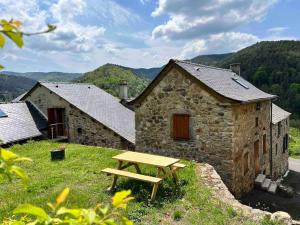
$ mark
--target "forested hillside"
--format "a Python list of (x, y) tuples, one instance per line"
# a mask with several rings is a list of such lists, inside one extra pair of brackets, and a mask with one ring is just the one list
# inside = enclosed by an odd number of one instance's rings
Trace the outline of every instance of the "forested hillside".
[(10, 75), (0, 74), (0, 102), (10, 101), (16, 97), (32, 88), (36, 82), (37, 81), (28, 78), (15, 76)]
[(119, 85), (123, 80), (127, 81), (129, 89), (128, 92), (129, 97), (131, 98), (136, 96), (143, 91), (150, 81), (150, 80), (142, 76), (139, 76), (133, 73), (131, 69), (117, 65), (111, 64), (106, 64), (93, 71), (85, 73), (83, 77), (82, 77), (77, 81), (81, 82), (92, 83), (101, 88), (105, 90), (115, 96), (119, 96)]
[(269, 93), (272, 93), (280, 97), (275, 103), (294, 114), (294, 116), (300, 117), (300, 41), (264, 41), (241, 50), (220, 61), (217, 65), (224, 68), (229, 68), (230, 63), (238, 62), (241, 63), (241, 75), (251, 82), (259, 88)]
[(205, 55), (200, 55), (191, 59), (190, 61), (196, 63), (207, 65), (213, 66), (217, 66), (221, 61), (228, 57), (233, 55), (235, 53), (227, 53), (223, 54), (219, 54)]
[(18, 76), (24, 77), (39, 81), (61, 81), (63, 82), (72, 81), (82, 76), (82, 74), (80, 73), (72, 73), (54, 72), (27, 72), (23, 73), (7, 71), (1, 72), (3, 74)]

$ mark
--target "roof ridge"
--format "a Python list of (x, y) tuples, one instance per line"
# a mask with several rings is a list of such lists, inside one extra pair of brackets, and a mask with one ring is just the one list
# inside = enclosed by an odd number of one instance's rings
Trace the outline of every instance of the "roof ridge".
[(232, 70), (218, 67), (205, 65), (203, 64), (196, 63), (188, 61), (183, 60), (173, 59), (175, 62), (179, 62), (188, 64), (197, 66), (209, 68), (218, 70), (222, 70), (234, 73)]
[(75, 82), (70, 82), (56, 81), (37, 81), (40, 83), (48, 83), (52, 84), (50, 83), (55, 84), (71, 84), (86, 85), (94, 85), (95, 87), (95, 84), (91, 83), (81, 83), (77, 82), (79, 83)]

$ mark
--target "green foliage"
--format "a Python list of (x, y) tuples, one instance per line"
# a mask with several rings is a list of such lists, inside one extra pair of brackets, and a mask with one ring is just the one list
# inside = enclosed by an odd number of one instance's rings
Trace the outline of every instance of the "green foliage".
[(28, 181), (28, 176), (24, 170), (20, 167), (16, 165), (17, 162), (24, 161), (31, 161), (31, 159), (26, 157), (21, 157), (14, 153), (10, 151), (0, 148), (0, 185), (6, 179), (10, 180), (11, 182), (14, 176), (15, 176), (21, 179), (24, 185), (27, 185)]
[(182, 217), (182, 213), (180, 211), (176, 210), (173, 214), (173, 218), (175, 221), (179, 221)]
[(27, 91), (31, 88), (32, 88), (36, 81), (23, 77), (19, 77), (10, 75), (0, 74), (0, 102), (9, 101), (13, 99)]
[(260, 222), (261, 225), (281, 225), (283, 224), (278, 221), (271, 220), (270, 216), (265, 216)]
[(224, 68), (229, 68), (229, 64), (238, 62), (241, 63), (241, 75), (248, 80), (253, 83), (259, 88), (270, 93), (276, 94), (280, 97), (276, 102), (279, 106), (293, 113), (293, 118), (300, 118), (300, 111), (299, 113), (300, 104), (300, 41), (264, 41), (241, 50), (234, 54), (220, 61), (217, 65)]
[(3, 225), (14, 225), (18, 224), (20, 225), (45, 224), (43, 225), (53, 224), (88, 225), (96, 224), (103, 225), (115, 225), (120, 223), (124, 225), (133, 225), (133, 222), (126, 217), (121, 214), (120, 213), (119, 209), (126, 209), (127, 203), (133, 199), (130, 195), (132, 191), (124, 191), (118, 192), (112, 197), (112, 201), (111, 205), (103, 205), (99, 204), (95, 206), (97, 207), (87, 209), (79, 208), (68, 208), (61, 206), (66, 200), (69, 194), (69, 188), (65, 188), (56, 199), (56, 203), (47, 203), (48, 207), (50, 207), (51, 211), (48, 215), (45, 210), (39, 207), (29, 204), (22, 204), (18, 206), (14, 209), (13, 213), (16, 215), (24, 215), (19, 219), (11, 219), (4, 221)]
[(138, 76), (129, 69), (124, 69), (126, 68), (116, 65), (111, 64), (107, 64), (102, 66), (95, 70), (87, 73), (85, 73), (83, 77), (79, 79), (79, 82), (92, 83), (108, 92), (113, 95), (119, 97), (119, 84), (125, 80), (128, 84), (128, 97), (135, 97), (143, 91), (150, 81), (144, 77)]
[(289, 133), (290, 134), (289, 139), (289, 155), (296, 158), (300, 158), (300, 128), (290, 128)]
[(219, 54), (203, 55), (198, 56), (190, 60), (195, 63), (207, 65), (211, 66), (215, 66), (217, 65), (223, 60), (228, 57), (232, 56), (235, 53), (227, 53), (223, 54)]
[(18, 72), (4, 71), (3, 74), (11, 75), (20, 77), (24, 77), (37, 81), (50, 81), (65, 82), (77, 80), (78, 78), (82, 76), (82, 74), (80, 73), (72, 73), (54, 72), (28, 72), (20, 73)]

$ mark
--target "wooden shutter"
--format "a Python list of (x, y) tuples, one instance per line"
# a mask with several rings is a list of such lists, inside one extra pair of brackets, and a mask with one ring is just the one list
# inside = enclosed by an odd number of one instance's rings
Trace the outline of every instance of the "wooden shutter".
[(176, 140), (188, 140), (190, 139), (189, 130), (189, 115), (187, 114), (174, 114), (173, 117), (173, 138)]

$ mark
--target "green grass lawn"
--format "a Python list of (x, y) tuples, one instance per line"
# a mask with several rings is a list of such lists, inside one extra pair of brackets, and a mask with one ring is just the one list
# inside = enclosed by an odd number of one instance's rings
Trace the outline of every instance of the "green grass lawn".
[[(117, 150), (85, 146), (73, 144), (66, 144), (67, 151), (65, 161), (53, 162), (49, 160), (50, 156), (49, 151), (60, 144), (44, 141), (39, 142), (32, 142), (22, 145), (16, 145), (12, 147), (13, 151), (22, 156), (32, 157), (33, 162), (28, 162), (22, 163), (22, 167), (27, 171), (30, 177), (30, 183), (28, 189), (24, 189), (19, 180), (14, 180), (13, 183), (6, 182), (0, 186), (0, 221), (4, 218), (10, 216), (12, 211), (18, 204), (25, 203), (31, 203), (46, 208), (46, 203), (54, 201), (56, 196), (66, 187), (70, 187), (71, 191), (65, 205), (69, 207), (91, 207), (100, 202), (109, 203), (112, 194), (105, 191), (112, 182), (112, 177), (101, 173), (101, 169), (108, 167), (116, 167), (116, 161), (112, 160), (111, 157), (121, 152)], [(210, 192), (206, 187), (202, 185), (195, 173), (195, 164), (191, 162), (184, 162), (189, 165), (179, 172), (180, 184), (178, 188), (174, 190), (171, 178), (162, 182), (159, 186), (157, 198), (153, 204), (149, 203), (149, 196), (151, 192), (151, 186), (147, 183), (130, 180), (123, 178), (118, 181), (118, 190), (127, 189), (132, 189), (135, 200), (129, 205), (125, 214), (137, 224), (229, 224), (253, 224), (250, 219), (244, 217), (238, 214), (231, 208), (212, 198)], [(141, 167), (142, 171), (148, 174), (155, 175), (155, 169), (150, 167)]]
[(290, 128), (289, 132), (290, 136), (289, 145), (289, 152), (290, 156), (294, 158), (299, 158), (300, 160), (300, 129), (298, 128)]

